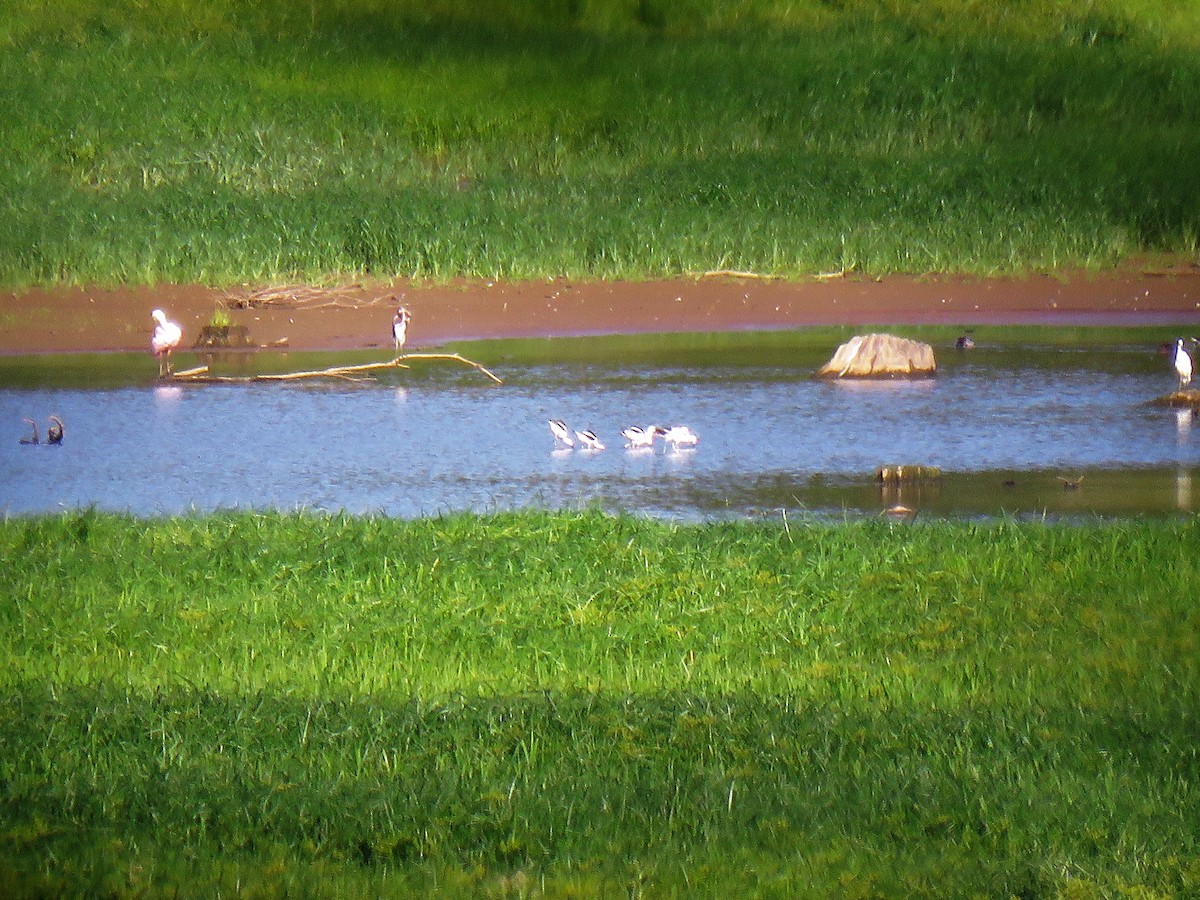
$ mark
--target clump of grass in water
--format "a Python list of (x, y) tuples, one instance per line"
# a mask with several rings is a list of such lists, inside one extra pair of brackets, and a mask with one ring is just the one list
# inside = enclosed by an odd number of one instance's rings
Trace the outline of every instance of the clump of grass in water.
[(1190, 586), (1196, 582), (1197, 521), (1056, 528), (1031, 525), (733, 524), (682, 527), (590, 513), (457, 516), (411, 522), (367, 518), (237, 514), (148, 521), (88, 512), (0, 523), (1, 576), (0, 718), (7, 786), (0, 809), (8, 882), (34, 890), (218, 890), (249, 883), (280, 889), (503, 891), (529, 878), (553, 892), (745, 887), (747, 878), (801, 892), (994, 892), (1143, 889), (1169, 893), (1195, 869), (1197, 620)]
[(211, 327), (219, 329), (229, 328), (232, 324), (232, 317), (228, 309), (222, 306), (217, 306), (214, 310), (209, 323)]

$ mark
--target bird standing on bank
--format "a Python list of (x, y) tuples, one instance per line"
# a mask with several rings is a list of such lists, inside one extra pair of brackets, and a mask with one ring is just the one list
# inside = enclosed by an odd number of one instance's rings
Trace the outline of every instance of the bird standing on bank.
[(159, 362), (159, 378), (171, 373), (171, 353), (181, 342), (183, 333), (181, 327), (175, 323), (168, 320), (162, 309), (154, 309), (151, 314), (156, 324), (151, 341), (152, 350)]
[(1179, 389), (1183, 390), (1191, 382), (1193, 371), (1193, 361), (1191, 356), (1185, 348), (1183, 338), (1179, 338), (1176, 343), (1174, 357), (1174, 367), (1179, 379)]
[(398, 307), (392, 321), (392, 332), (395, 350), (398, 357), (406, 344), (408, 324), (412, 316), (406, 307)]

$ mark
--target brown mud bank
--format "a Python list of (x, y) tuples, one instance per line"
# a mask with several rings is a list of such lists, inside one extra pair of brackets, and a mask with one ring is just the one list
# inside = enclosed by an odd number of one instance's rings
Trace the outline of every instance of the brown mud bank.
[(635, 333), (777, 329), (821, 325), (944, 325), (965, 327), (987, 324), (1104, 325), (1178, 325), (1200, 330), (1200, 264), (1188, 264), (1014, 278), (920, 277), (842, 277), (796, 282), (726, 274), (641, 282), (587, 282), (562, 279), (532, 282), (457, 281), (448, 284), (364, 283), (338, 287), (219, 288), (191, 285), (11, 290), (0, 293), (0, 353), (84, 352), (146, 349), (151, 329), (150, 309), (161, 307), (185, 328), (184, 347), (190, 347), (217, 309), (227, 310), (233, 324), (246, 326), (255, 345), (282, 344), (297, 350), (338, 350), (389, 347), (394, 298), (399, 298), (413, 313), (409, 347), (429, 346), (456, 340)]

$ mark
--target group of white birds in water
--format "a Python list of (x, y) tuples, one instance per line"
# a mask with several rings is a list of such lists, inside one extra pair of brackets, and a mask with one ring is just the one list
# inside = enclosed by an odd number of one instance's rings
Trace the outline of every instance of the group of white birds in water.
[[(162, 309), (154, 309), (151, 314), (156, 324), (151, 340), (151, 347), (160, 364), (160, 377), (171, 373), (171, 354), (180, 343), (183, 335), (182, 328), (176, 323), (169, 320)], [(696, 436), (685, 426), (675, 426), (667, 430), (655, 425), (646, 429), (634, 426), (622, 432), (631, 448), (652, 446), (654, 437), (660, 435), (675, 446), (695, 446)], [(1173, 349), (1174, 365), (1181, 391), (1190, 384), (1193, 373), (1193, 355), (1197, 342), (1195, 338), (1178, 338)], [(399, 355), (406, 343), (411, 314), (405, 306), (399, 306), (392, 318), (392, 335), (395, 352)], [(605, 449), (590, 430), (574, 433), (585, 449)], [(555, 420), (550, 423), (556, 439), (570, 447), (575, 446), (570, 432), (563, 425), (561, 433), (557, 427), (562, 422)], [(974, 339), (964, 334), (955, 342), (958, 349), (969, 349), (975, 346)], [(1192, 353), (1185, 347), (1185, 343), (1191, 345)]]
[[(675, 449), (696, 447), (700, 437), (686, 425), (676, 425), (668, 428), (655, 425), (646, 427), (630, 426), (621, 431), (627, 449), (652, 449), (656, 438)], [(156, 308), (150, 314), (155, 323), (150, 346), (159, 364), (159, 377), (171, 375), (171, 354), (182, 341), (183, 331), (178, 324), (168, 319), (164, 311)], [(607, 447), (591, 429), (571, 431), (562, 420), (555, 419), (548, 422), (556, 446), (573, 449), (578, 441), (581, 450), (602, 451)], [(1174, 366), (1181, 392), (1190, 384), (1193, 376), (1193, 357), (1197, 343), (1195, 338), (1178, 338), (1172, 349)], [(399, 355), (405, 346), (411, 313), (405, 306), (399, 306), (392, 318), (392, 336), (395, 352)], [(46, 443), (57, 444), (62, 442), (64, 430), (61, 420), (52, 416)], [(33, 428), (32, 436), (19, 440), (23, 444), (39, 444), (36, 422), (25, 419)], [(960, 350), (974, 346), (974, 341), (965, 336), (959, 338), (956, 345)], [(1190, 343), (1191, 353), (1185, 345)]]
[[(699, 436), (686, 425), (676, 425), (669, 428), (653, 425), (644, 428), (640, 426), (630, 426), (622, 430), (621, 434), (626, 440), (625, 448), (634, 450), (643, 449), (652, 449), (655, 437), (661, 437), (664, 444), (669, 444), (676, 450), (683, 448), (694, 448), (699, 442)], [(555, 419), (548, 422), (550, 431), (555, 441), (555, 446), (570, 449), (575, 448), (577, 439), (581, 450), (594, 451), (603, 451), (606, 447), (593, 430), (576, 430), (572, 433), (564, 421)]]

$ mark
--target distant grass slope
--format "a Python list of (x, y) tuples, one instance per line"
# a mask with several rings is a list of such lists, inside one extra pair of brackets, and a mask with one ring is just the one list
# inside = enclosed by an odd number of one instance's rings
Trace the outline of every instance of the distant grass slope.
[(325, 280), (353, 277), (648, 277), (732, 267), (790, 276), (845, 268), (872, 272), (997, 271), (1107, 265), (1150, 252), (1196, 258), (1200, 234), (1200, 2), (1163, 0), (891, 3), (874, 0), (712, 3), (635, 0), (458, 2), (237, 0), (132, 2), (4, 0), (0, 24), (0, 108), (5, 150), (0, 156), (0, 283)]

